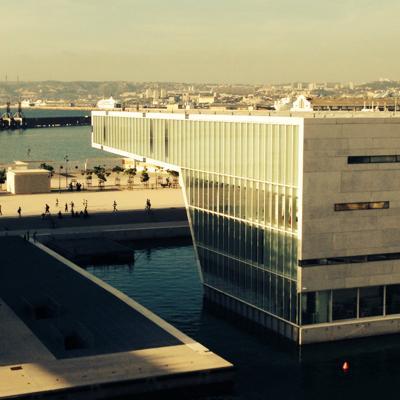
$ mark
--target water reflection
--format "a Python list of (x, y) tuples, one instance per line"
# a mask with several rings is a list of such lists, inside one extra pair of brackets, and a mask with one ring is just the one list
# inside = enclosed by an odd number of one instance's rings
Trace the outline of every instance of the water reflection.
[[(235, 364), (236, 374), (234, 391), (231, 395), (202, 398), (238, 400), (279, 398), (284, 399), (370, 399), (397, 391), (398, 367), (400, 359), (400, 336), (396, 335), (298, 347), (291, 342), (269, 331), (261, 329), (250, 322), (228, 312), (224, 309), (204, 301), (193, 250), (191, 245), (180, 246), (176, 245), (161, 247), (155, 242), (148, 242), (136, 247), (137, 258), (134, 268), (119, 266), (89, 267), (90, 271), (113, 286), (119, 289), (210, 349)], [(341, 368), (344, 361), (348, 361), (351, 369), (345, 374)]]

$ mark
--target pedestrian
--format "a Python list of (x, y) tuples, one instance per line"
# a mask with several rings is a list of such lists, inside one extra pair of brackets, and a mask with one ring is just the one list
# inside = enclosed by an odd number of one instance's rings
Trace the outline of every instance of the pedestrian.
[(113, 206), (113, 211), (116, 212), (117, 210), (117, 204), (115, 200), (114, 199)]
[(55, 206), (58, 207), (59, 205), (59, 201), (57, 197), (56, 200)]
[(66, 202), (65, 205), (64, 211), (67, 212), (68, 212), (68, 205)]
[(22, 211), (21, 207), (19, 206), (18, 210), (17, 211), (17, 212), (19, 216), (20, 217), (21, 217)]
[(151, 204), (150, 199), (147, 199), (146, 202), (146, 209), (147, 211), (151, 211)]
[(62, 219), (62, 214), (60, 209), (58, 213), (58, 218), (61, 219)]
[(74, 209), (74, 203), (72, 200), (70, 204), (71, 208), (71, 211), (75, 210)]
[(0, 216), (2, 216), (2, 206), (0, 204)]
[(50, 212), (50, 208), (48, 204), (45, 204), (45, 214), (49, 214)]

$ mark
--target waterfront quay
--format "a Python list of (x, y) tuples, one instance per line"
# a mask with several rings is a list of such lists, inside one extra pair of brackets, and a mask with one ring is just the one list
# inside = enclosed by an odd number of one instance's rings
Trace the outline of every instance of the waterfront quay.
[(182, 333), (125, 295), (101, 281), (40, 243), (34, 243), (18, 237), (1, 237), (0, 242), (2, 261), (0, 268), (0, 322), (2, 326), (0, 333), (0, 398), (55, 398), (94, 399), (127, 395), (139, 395), (173, 389), (225, 383), (231, 379), (232, 365)]

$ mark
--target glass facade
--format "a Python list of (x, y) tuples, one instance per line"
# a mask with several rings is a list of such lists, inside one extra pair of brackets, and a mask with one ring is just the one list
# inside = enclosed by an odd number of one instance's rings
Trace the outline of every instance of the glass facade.
[(204, 284), (236, 299), (290, 323), (299, 324), (298, 318), (297, 271), (299, 171), (299, 139), (300, 123), (296, 120), (272, 119), (256, 117), (244, 119), (215, 118), (180, 114), (176, 116), (158, 114), (124, 113), (117, 115), (93, 115), (93, 143), (165, 163), (179, 168), (184, 186), (195, 245), (201, 266)]
[(302, 293), (301, 298), (301, 319), (300, 324), (305, 325), (319, 323), (328, 323), (343, 320), (364, 318), (389, 315), (400, 314), (400, 284), (365, 287), (358, 288), (329, 290), (322, 291)]

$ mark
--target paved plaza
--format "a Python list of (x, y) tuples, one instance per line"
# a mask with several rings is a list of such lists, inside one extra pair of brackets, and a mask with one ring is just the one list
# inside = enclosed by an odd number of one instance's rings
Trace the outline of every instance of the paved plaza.
[(106, 212), (112, 212), (115, 200), (117, 211), (142, 210), (145, 208), (146, 199), (150, 199), (153, 209), (174, 207), (179, 208), (184, 207), (184, 203), (182, 193), (180, 189), (163, 188), (150, 190), (143, 189), (131, 190), (114, 190), (71, 192), (67, 191), (59, 193), (55, 192), (43, 194), (25, 195), (11, 195), (0, 192), (0, 202), (2, 213), (0, 219), (6, 217), (18, 217), (17, 209), (21, 207), (21, 216), (41, 216), (45, 211), (46, 203), (50, 208), (50, 214), (55, 215), (60, 211), (65, 214), (65, 204), (68, 204), (68, 212), (70, 214), (71, 202), (73, 202), (75, 211), (79, 212), (84, 210), (84, 201), (87, 201), (89, 213)]

